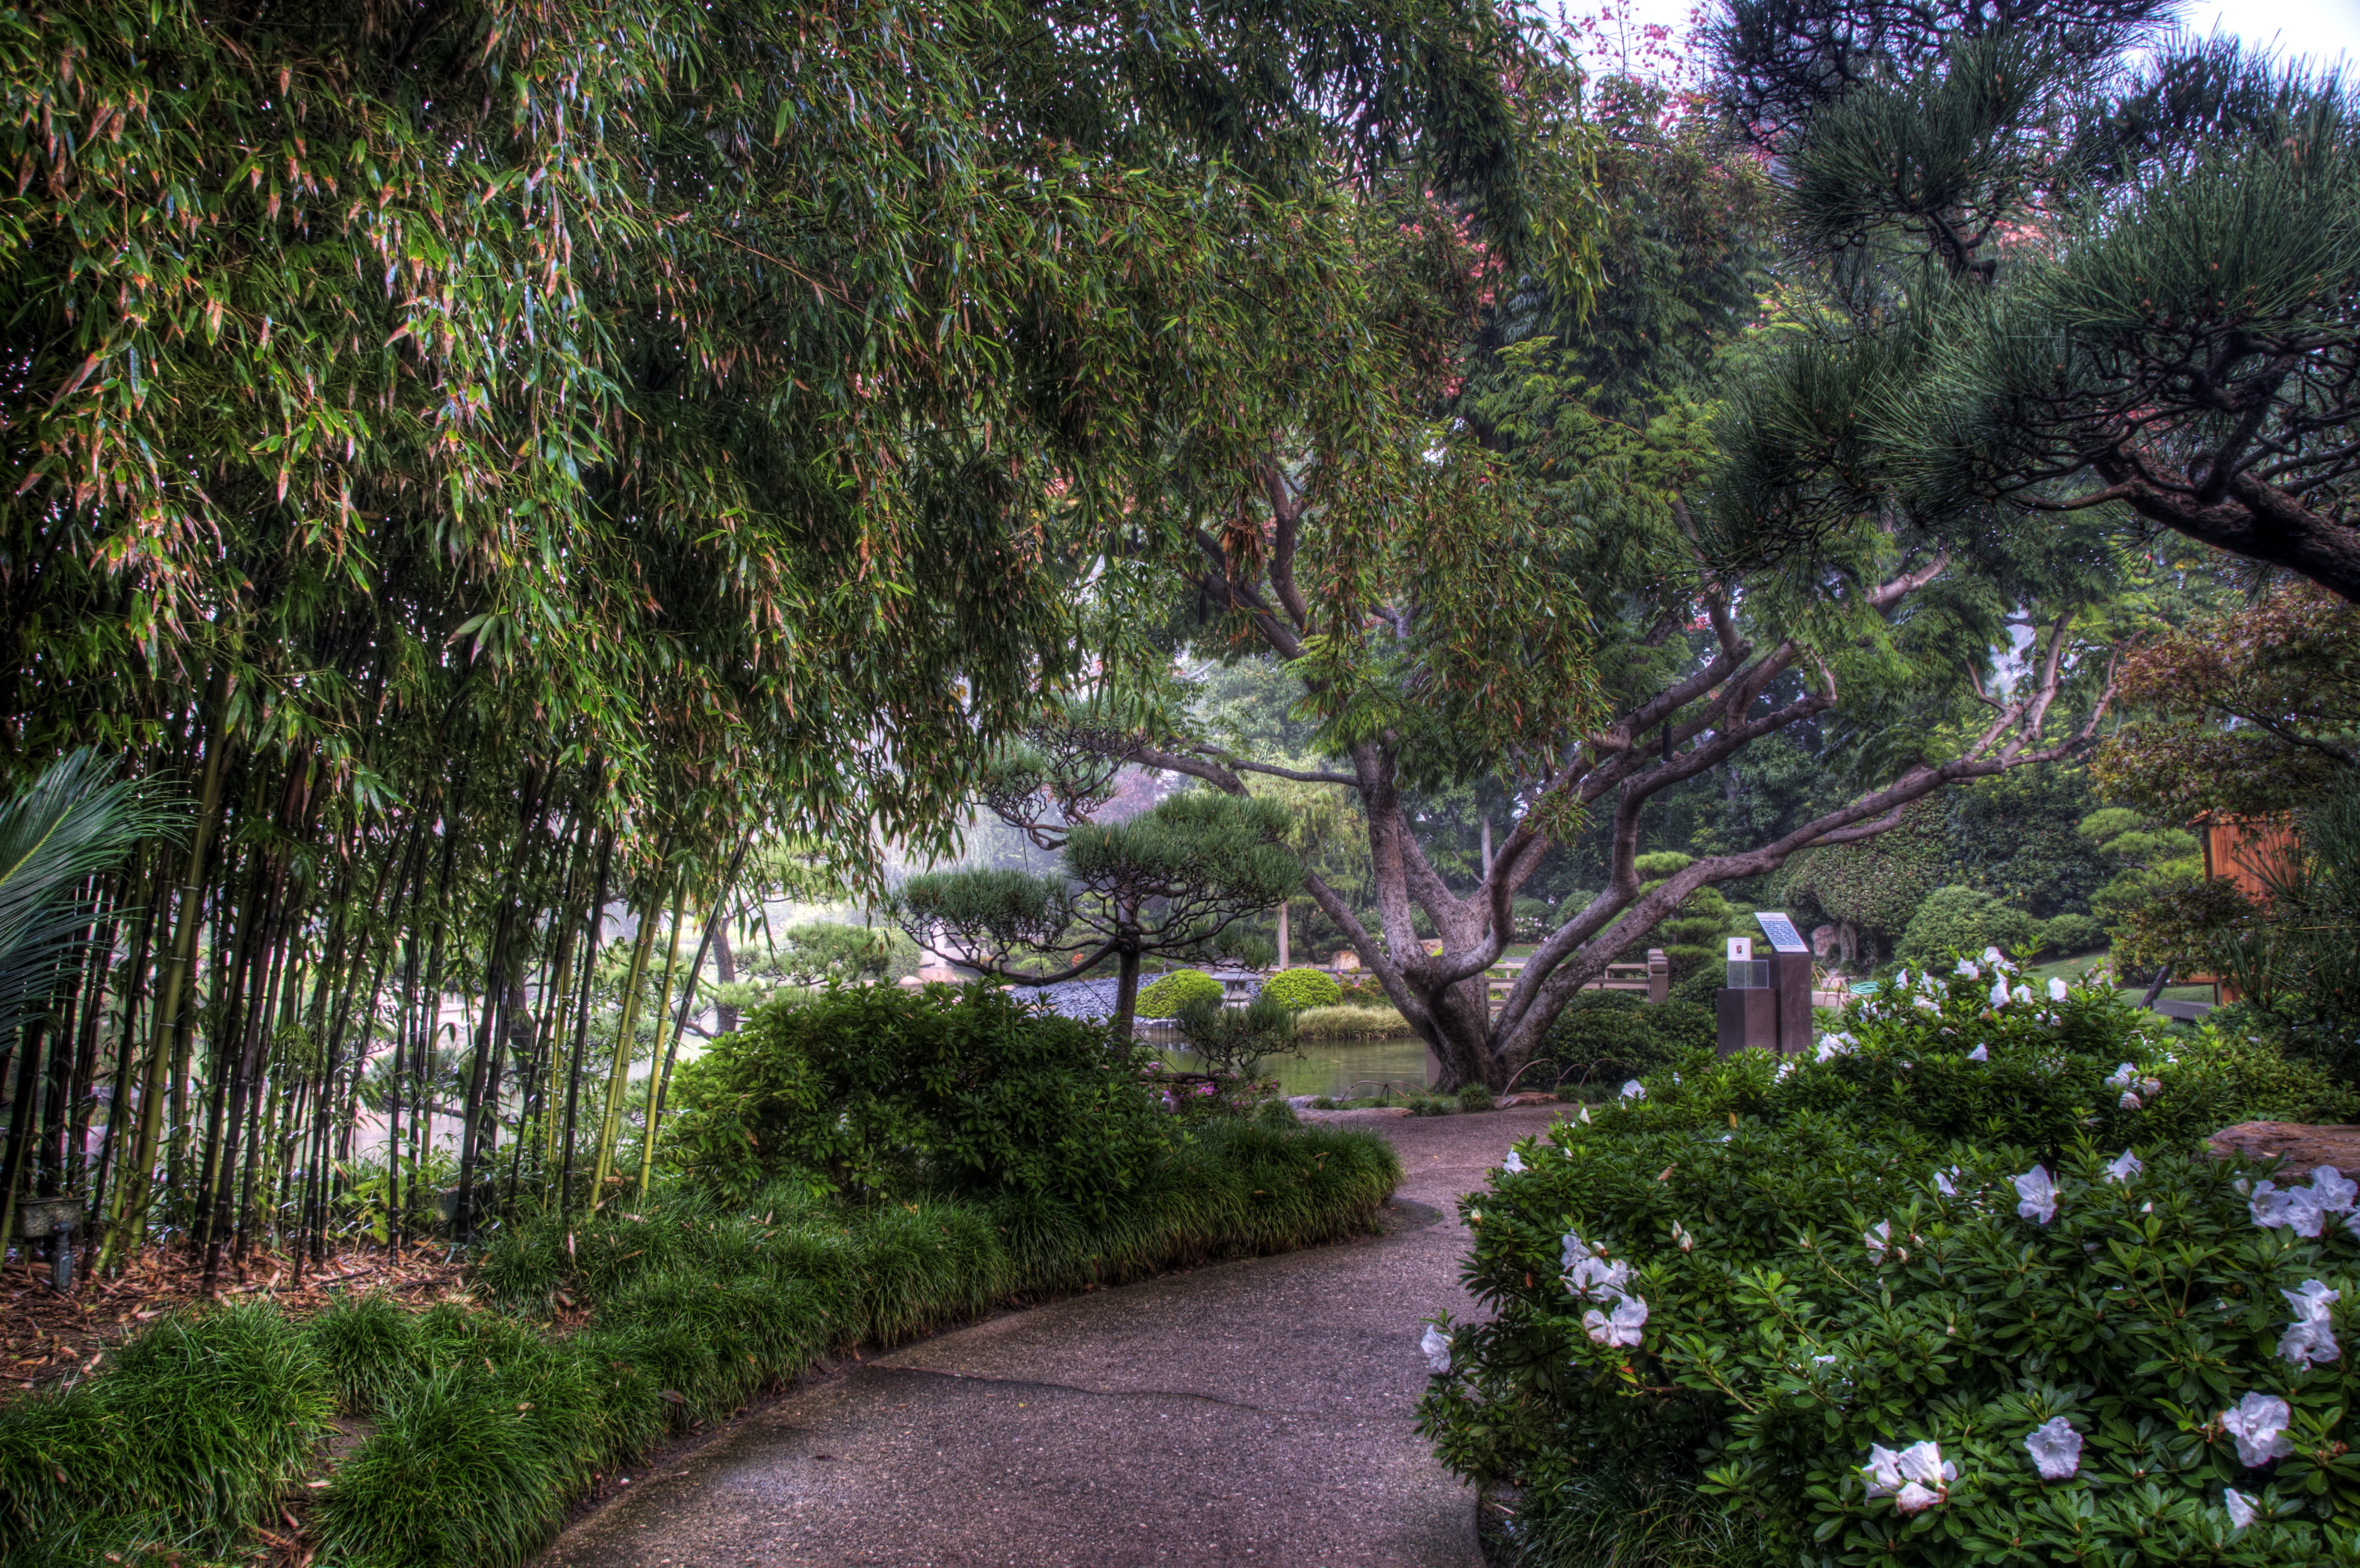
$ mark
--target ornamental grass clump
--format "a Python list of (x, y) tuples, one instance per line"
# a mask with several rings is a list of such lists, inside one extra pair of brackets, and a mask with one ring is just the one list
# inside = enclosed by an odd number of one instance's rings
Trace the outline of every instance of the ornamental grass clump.
[[(1713, 1541), (1721, 1564), (2223, 1563), (2360, 1562), (2360, 1436), (2351, 1424), (2360, 1375), (2346, 1349), (2360, 1249), (2352, 1229), (2360, 1186), (2326, 1169), (2301, 1183), (2202, 1152), (2196, 1133), (2256, 1112), (2289, 1081), (2207, 1040), (2152, 1034), (2110, 998), (2075, 990), (2022, 997), (1981, 961), (1848, 1018), (1852, 1040), (1822, 1060), (1784, 1063), (1754, 1052), (1649, 1079), (1648, 1091), (1527, 1141), (1464, 1211), (1476, 1237), (1468, 1278), (1491, 1321), (1437, 1325), (1449, 1353), (1421, 1408), (1421, 1426), (1460, 1475), (1522, 1486), (1519, 1533), (1529, 1563), (1584, 1563), (1625, 1527), (1593, 1511), (1644, 1478), (1664, 1540)], [(2125, 1059), (2158, 1086), (2128, 1110), (2104, 1081)]]

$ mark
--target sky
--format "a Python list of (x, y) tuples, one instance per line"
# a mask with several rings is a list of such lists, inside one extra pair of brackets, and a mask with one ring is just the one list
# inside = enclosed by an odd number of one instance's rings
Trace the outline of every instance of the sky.
[[(2192, 0), (2182, 11), (2183, 25), (2202, 35), (2222, 28), (2239, 34), (2249, 42), (2286, 54), (2306, 56), (2318, 65), (2337, 61), (2360, 70), (2360, 0)], [(1684, 35), (1697, 0), (1628, 0), (1628, 12), (1634, 27), (1661, 23), (1674, 27), (1676, 38)], [(1615, 8), (1591, 0), (1567, 0), (1566, 9), (1572, 14)]]

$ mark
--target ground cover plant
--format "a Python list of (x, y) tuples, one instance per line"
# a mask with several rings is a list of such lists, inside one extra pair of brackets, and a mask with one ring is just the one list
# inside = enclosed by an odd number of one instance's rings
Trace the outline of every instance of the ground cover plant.
[[(412, 1312), (386, 1296), (347, 1295), (298, 1325), (260, 1306), (206, 1312), (148, 1332), (79, 1388), (0, 1410), (0, 1565), (232, 1558), (279, 1530), (279, 1510), (300, 1497), (314, 1562), (362, 1568), (445, 1568), (520, 1563), (555, 1532), (572, 1501), (669, 1432), (727, 1418), (752, 1396), (848, 1345), (892, 1344), (1009, 1301), (1120, 1283), (1174, 1267), (1326, 1242), (1362, 1231), (1402, 1174), (1390, 1146), (1365, 1132), (1298, 1127), (1289, 1115), (1178, 1118), (1162, 1114), (1135, 1052), (1111, 1048), (1105, 1030), (1026, 1007), (993, 987), (848, 988), (767, 1006), (680, 1082), (683, 1105), (659, 1163), (666, 1178), (647, 1192), (584, 1215), (546, 1209), (504, 1226), (475, 1253), (466, 1297)], [(313, 1484), (306, 1484), (335, 1413), (368, 1423), (366, 1436)]]
[(2027, 986), (2004, 966), (1972, 961), (1854, 1005), (1809, 1061), (1698, 1056), (1634, 1084), (1612, 1105), (1518, 1145), (1493, 1186), (1463, 1205), (1476, 1238), (1467, 1277), (1494, 1321), (1437, 1326), (1422, 1425), (1459, 1473), (1523, 1488), (1515, 1535), (1533, 1563), (1602, 1561), (1817, 1563), (2311, 1563), (2360, 1558), (2360, 1463), (2347, 1451), (2354, 1375), (2335, 1343), (2360, 1268), (2347, 1218), (2355, 1189), (2333, 1174), (2286, 1192), (2256, 1169), (2204, 1155), (2202, 1136), (2245, 1116), (2344, 1118), (2352, 1099), (2313, 1069), (2220, 1031), (2173, 1032), (2098, 987)]

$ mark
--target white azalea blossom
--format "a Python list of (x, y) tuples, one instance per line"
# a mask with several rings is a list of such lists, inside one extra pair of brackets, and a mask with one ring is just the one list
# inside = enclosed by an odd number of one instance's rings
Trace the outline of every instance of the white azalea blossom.
[(2053, 1221), (2058, 1203), (2058, 1191), (2053, 1178), (2044, 1165), (2037, 1164), (2028, 1172), (2010, 1178), (2020, 1197), (2018, 1211), (2021, 1217), (2045, 1225)]
[(1568, 1269), (1565, 1277), (1566, 1288), (1578, 1298), (1593, 1296), (1612, 1299), (1627, 1294), (1630, 1264), (1624, 1261), (1610, 1261), (1594, 1257), (1581, 1258)]
[(2321, 1165), (2314, 1172), (2310, 1186), (2282, 1189), (2267, 1179), (2254, 1183), (2248, 1205), (2255, 1224), (2268, 1229), (2287, 1225), (2301, 1236), (2315, 1237), (2322, 1234), (2329, 1215), (2350, 1214), (2360, 1185), (2342, 1176), (2337, 1168)]
[(2082, 1437), (2063, 1416), (2056, 1416), (2034, 1430), (2025, 1440), (2024, 1445), (2044, 1481), (2070, 1480), (2077, 1472), (2083, 1443)]
[(2126, 1091), (2119, 1097), (2118, 1108), (2124, 1110), (2136, 1110), (2141, 1108), (2143, 1103), (2136, 1093)]
[(1987, 1045), (1979, 1044), (1969, 1053), (1966, 1060), (1980, 1062), (1987, 1062), (1989, 1059)]
[(1851, 1054), (1853, 1048), (1849, 1036), (1832, 1035), (1821, 1036), (1817, 1044), (1816, 1060), (1823, 1063), (1839, 1056)]
[(1426, 1358), (1430, 1370), (1436, 1374), (1448, 1373), (1451, 1364), (1451, 1339), (1433, 1325), (1427, 1325), (1420, 1344), (1420, 1349)]
[(1956, 1187), (1950, 1174), (1938, 1170), (1933, 1178), (1933, 1182), (1938, 1192), (1945, 1196), (1956, 1196)]
[(1982, 956), (1984, 963), (1992, 964), (1994, 968), (2013, 972), (2015, 966), (2001, 953), (1994, 945), (1987, 945)]
[(1591, 1121), (1590, 1111), (1586, 1104), (1579, 1107), (1578, 1119), (1584, 1125), (1590, 1125)]
[(2052, 1002), (2061, 1002), (2067, 999), (2069, 989), (2067, 983), (2060, 977), (2052, 976), (2048, 983), (2049, 995)]
[(1774, 1081), (1782, 1080), (1795, 1070), (1796, 1063), (1791, 1060), (1782, 1060), (1774, 1071)]
[(1923, 1440), (1897, 1453), (1872, 1443), (1868, 1464), (1862, 1468), (1867, 1478), (1867, 1495), (1873, 1497), (1892, 1496), (1902, 1512), (1910, 1514), (1946, 1500), (1948, 1484), (1956, 1478), (1957, 1467), (1941, 1460), (1937, 1443)]
[(1892, 1247), (1890, 1236), (1890, 1221), (1882, 1221), (1862, 1235), (1873, 1262), (1882, 1264)]
[(2233, 1488), (2224, 1488), (2223, 1500), (2232, 1524), (2233, 1533), (2249, 1526), (2258, 1515), (2253, 1499)]
[(2110, 1180), (2119, 1182), (2125, 1182), (2144, 1171), (2143, 1164), (2132, 1150), (2126, 1149), (2105, 1168)]
[(1620, 1097), (1628, 1100), (1641, 1100), (1646, 1096), (1646, 1089), (1638, 1080), (1626, 1081), (1620, 1090)]
[(2123, 1089), (2130, 1087), (2138, 1075), (2136, 1064), (2129, 1062), (2124, 1062), (2106, 1078), (2105, 1083), (2109, 1087)]
[(1992, 989), (1990, 1000), (1993, 1008), (1998, 1008), (2005, 1006), (2012, 997), (2006, 978), (2003, 976), (1995, 980)]
[(1675, 1221), (1672, 1225), (1673, 1237), (1682, 1251), (1686, 1252), (1692, 1251), (1695, 1244), (1695, 1239), (1680, 1222)]
[(2249, 1390), (2236, 1406), (2222, 1413), (2222, 1426), (2235, 1441), (2239, 1461), (2248, 1467), (2256, 1467), (2293, 1453), (2293, 1445), (2284, 1432), (2290, 1420), (2290, 1408), (2286, 1399)]
[(2293, 1290), (2282, 1290), (2293, 1314), (2290, 1325), (2279, 1342), (2278, 1354), (2300, 1368), (2333, 1362), (2340, 1358), (2340, 1347), (2333, 1334), (2330, 1305), (2340, 1299), (2341, 1293), (2312, 1279)]
[(1642, 1329), (1648, 1317), (1648, 1304), (1640, 1298), (1626, 1295), (1616, 1301), (1611, 1315), (1593, 1310), (1585, 1312), (1583, 1321), (1589, 1337), (1597, 1344), (1612, 1347), (1630, 1348), (1638, 1346), (1642, 1341)]
[(1972, 960), (1961, 956), (1953, 971), (1954, 976), (1974, 979), (1981, 979), (1981, 970)]
[(1561, 1270), (1571, 1272), (1580, 1261), (1596, 1257), (1599, 1250), (1569, 1230), (1561, 1236)]
[(1521, 1174), (1527, 1169), (1517, 1149), (1512, 1149), (1508, 1153), (1502, 1168), (1504, 1174)]

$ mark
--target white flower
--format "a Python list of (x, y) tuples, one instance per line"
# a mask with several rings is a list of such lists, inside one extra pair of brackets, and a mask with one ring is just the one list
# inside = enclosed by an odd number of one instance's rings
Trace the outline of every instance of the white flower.
[(1565, 1277), (1566, 1287), (1576, 1298), (1594, 1296), (1611, 1300), (1626, 1295), (1629, 1277), (1629, 1264), (1622, 1261), (1612, 1262), (1590, 1256), (1570, 1267)]
[(2142, 1163), (2132, 1150), (2126, 1149), (2106, 1167), (2109, 1179), (2117, 1182), (2125, 1182), (2142, 1172), (2144, 1168)]
[(2353, 1210), (2356, 1200), (2360, 1200), (2360, 1183), (2343, 1177), (2336, 1167), (2320, 1165), (2313, 1172), (2311, 1185), (2318, 1204), (2323, 1212), (2348, 1214)]
[(2018, 1211), (2020, 1216), (2045, 1225), (2053, 1221), (2058, 1203), (2057, 1189), (2053, 1179), (2044, 1165), (2037, 1164), (2029, 1171), (2011, 1179), (2020, 1196)]
[(2312, 1320), (2299, 1319), (2290, 1324), (2278, 1344), (2278, 1354), (2299, 1368), (2333, 1362), (2340, 1358), (2340, 1346), (2334, 1338), (2331, 1325), (2325, 1319)]
[(1622, 1098), (1629, 1100), (1640, 1100), (1645, 1097), (1646, 1090), (1641, 1083), (1634, 1079), (1626, 1082), (1621, 1088), (1620, 1094)]
[(1432, 1324), (1426, 1327), (1419, 1347), (1426, 1356), (1431, 1371), (1436, 1374), (1448, 1373), (1451, 1364), (1451, 1339)]
[(1891, 1248), (1889, 1221), (1880, 1221), (1876, 1225), (1862, 1234), (1873, 1262), (1881, 1264)]
[(1996, 968), (2014, 968), (1994, 945), (1987, 945), (1982, 955), (1983, 962), (1992, 964)]
[(1589, 1125), (1592, 1121), (1587, 1105), (1582, 1105), (1579, 1110), (1579, 1121), (1584, 1125)]
[(1862, 1468), (1868, 1477), (1867, 1495), (1872, 1497), (1893, 1496), (1904, 1512), (1914, 1512), (1944, 1500), (1948, 1482), (1956, 1478), (1956, 1465), (1942, 1462), (1937, 1443), (1924, 1440), (1897, 1453), (1872, 1443), (1868, 1464)]
[(1688, 1232), (1680, 1222), (1675, 1221), (1672, 1225), (1672, 1234), (1680, 1249), (1685, 1252), (1691, 1251), (1694, 1246), (1694, 1236)]
[(2282, 1290), (2294, 1317), (2279, 1343), (2278, 1354), (2299, 1367), (2324, 1364), (2340, 1359), (2340, 1347), (2333, 1334), (2330, 1305), (2340, 1299), (2340, 1292), (2328, 1288), (2322, 1281), (2311, 1279), (2294, 1290)]
[(2274, 1181), (2265, 1179), (2255, 1183), (2249, 1198), (2249, 1212), (2256, 1225), (2267, 1228), (2276, 1228), (2289, 1223), (2294, 1200), (2291, 1192), (2279, 1191)]
[(1774, 1082), (1782, 1080), (1795, 1070), (1796, 1063), (1790, 1060), (1782, 1060), (1777, 1065), (1774, 1073)]
[(2137, 1070), (2133, 1062), (2124, 1062), (2104, 1080), (2107, 1086), (2122, 1089), (2129, 1087), (2137, 1076)]
[(1623, 1296), (1616, 1301), (1611, 1316), (1593, 1310), (1585, 1312), (1583, 1320), (1588, 1335), (1594, 1343), (1608, 1346), (1627, 1348), (1639, 1346), (1642, 1339), (1642, 1329), (1647, 1319), (1648, 1308), (1644, 1301), (1634, 1296)]
[(1561, 1269), (1568, 1272), (1572, 1271), (1580, 1261), (1597, 1256), (1597, 1249), (1579, 1236), (1576, 1233), (1569, 1231), (1561, 1236)]
[(2081, 1436), (2063, 1416), (2057, 1416), (2037, 1428), (2026, 1439), (2024, 1444), (2044, 1481), (2059, 1481), (2071, 1478), (2077, 1472), (2083, 1442)]
[(2118, 1108), (2124, 1110), (2136, 1110), (2141, 1108), (2142, 1102), (2138, 1094), (2133, 1092), (2125, 1091), (2119, 1098)]
[(1939, 1170), (1935, 1174), (1933, 1180), (1937, 1191), (1944, 1196), (1956, 1196), (1956, 1188), (1950, 1174)]
[(1896, 975), (1896, 985), (1901, 988), (1906, 990), (1911, 986), (1911, 979), (1909, 971), (1905, 968), (1899, 971)]
[(1953, 973), (1955, 976), (1974, 979), (1981, 979), (1981, 970), (1972, 960), (1961, 957), (1958, 962)]
[(1508, 1153), (1502, 1168), (1504, 1174), (1521, 1174), (1527, 1169), (1517, 1151), (1513, 1148)]
[(2029, 1004), (2036, 1000), (2035, 995), (2029, 984), (2019, 983), (2014, 989), (2014, 998), (2017, 1003)]
[(1968, 1053), (1967, 1060), (1979, 1062), (1987, 1062), (1989, 1059), (1987, 1046), (1983, 1044), (1978, 1044), (1972, 1051)]
[(1994, 981), (1991, 994), (1991, 1004), (1994, 1008), (2001, 1007), (2006, 1005), (2010, 999), (2010, 989), (2004, 975)]
[(2223, 1499), (2232, 1523), (2233, 1532), (2240, 1531), (2254, 1521), (2257, 1511), (2252, 1499), (2232, 1488), (2224, 1488)]
[(2235, 1441), (2240, 1462), (2248, 1467), (2256, 1467), (2293, 1453), (2293, 1445), (2284, 1433), (2290, 1418), (2290, 1407), (2285, 1399), (2249, 1390), (2237, 1405), (2221, 1415), (2223, 1427)]
[(1816, 1061), (1825, 1062), (1836, 1057), (1851, 1054), (1853, 1048), (1846, 1036), (1826, 1035), (1820, 1038), (1817, 1045)]
[(2048, 983), (2049, 996), (2052, 1002), (2061, 1002), (2068, 998), (2069, 989), (2067, 983), (2060, 977), (2052, 976)]

